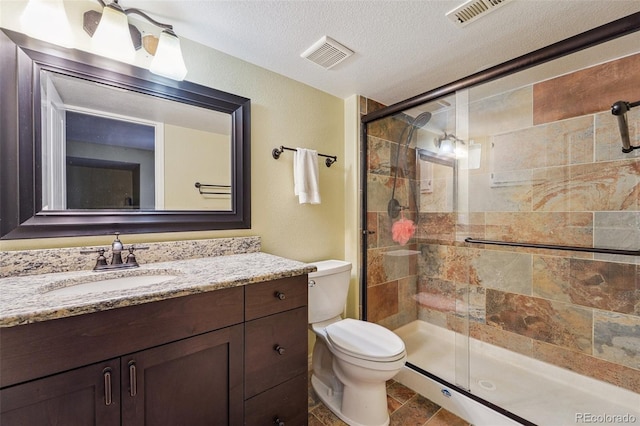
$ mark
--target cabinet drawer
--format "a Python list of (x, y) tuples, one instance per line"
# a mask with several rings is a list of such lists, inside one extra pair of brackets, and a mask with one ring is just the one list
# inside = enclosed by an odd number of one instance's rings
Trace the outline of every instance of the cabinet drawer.
[(268, 282), (253, 284), (245, 286), (245, 320), (247, 321), (288, 310), (307, 305), (307, 292), (308, 284), (307, 275), (305, 275), (280, 279)]
[(307, 374), (305, 373), (277, 386), (250, 399), (245, 402), (245, 425), (267, 425), (276, 424), (274, 420), (278, 419), (288, 426), (299, 426), (306, 425), (308, 420), (307, 407)]
[(307, 371), (307, 306), (245, 323), (245, 399), (250, 398), (266, 390)]

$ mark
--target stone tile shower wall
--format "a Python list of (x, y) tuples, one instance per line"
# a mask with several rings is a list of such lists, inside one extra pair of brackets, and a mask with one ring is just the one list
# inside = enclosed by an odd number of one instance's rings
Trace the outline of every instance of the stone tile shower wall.
[[(640, 393), (640, 258), (572, 252), (469, 245), (462, 242), (466, 236), (495, 240), (585, 246), (640, 249), (640, 150), (624, 155), (616, 120), (608, 107), (617, 100), (635, 101), (640, 99), (640, 55), (635, 55), (471, 103), (469, 130), (472, 138), (483, 146), (481, 167), (468, 173), (468, 212), (420, 210), (420, 234), (410, 242), (420, 256), (407, 256), (406, 264), (392, 266), (384, 253), (399, 248), (379, 233), (390, 235), (386, 206), (380, 205), (388, 200), (391, 170), (394, 139), (398, 130), (392, 119), (369, 126), (369, 223), (376, 221), (378, 234), (369, 243), (368, 318), (392, 329), (416, 318), (458, 331), (466, 331), (465, 314), (469, 317), (468, 329), (471, 337)], [(640, 106), (627, 113), (632, 145), (640, 145)], [(611, 81), (618, 82), (617, 93), (610, 95)], [(403, 190), (415, 175), (403, 177)], [(549, 94), (553, 93), (553, 112), (549, 112)], [(585, 90), (590, 96), (580, 98)]]
[[(401, 158), (397, 163), (398, 141), (407, 123), (395, 118), (386, 118), (368, 124), (367, 159), (367, 226), (369, 233), (366, 250), (367, 250), (367, 320), (378, 323), (390, 329), (394, 329), (418, 318), (418, 306), (415, 301), (417, 290), (417, 269), (418, 257), (417, 244), (411, 242), (402, 248), (392, 240), (391, 231), (392, 221), (387, 212), (387, 206), (392, 193), (396, 164), (399, 164), (395, 198), (404, 206), (410, 207), (404, 213), (406, 218), (415, 219), (416, 209), (409, 195), (409, 180), (415, 178), (415, 149), (409, 148), (407, 152), (400, 151)], [(384, 106), (372, 100), (361, 98), (360, 110), (362, 114), (370, 113)]]

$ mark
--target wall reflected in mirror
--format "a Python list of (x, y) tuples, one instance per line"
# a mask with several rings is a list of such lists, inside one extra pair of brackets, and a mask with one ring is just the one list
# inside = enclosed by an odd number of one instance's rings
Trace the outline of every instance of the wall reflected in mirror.
[[(193, 210), (232, 211), (232, 157), (231, 116), (225, 113), (109, 86), (49, 71), (41, 71), (42, 171), (42, 210)], [(195, 186), (196, 182), (206, 185), (217, 185), (217, 191), (203, 191)]]

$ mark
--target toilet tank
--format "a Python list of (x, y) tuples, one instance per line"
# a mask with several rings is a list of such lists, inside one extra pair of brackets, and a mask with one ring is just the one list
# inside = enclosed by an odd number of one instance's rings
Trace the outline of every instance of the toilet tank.
[(349, 286), (352, 264), (348, 262), (337, 260), (325, 260), (311, 263), (317, 267), (317, 271), (309, 274), (308, 311), (310, 324), (321, 322), (342, 315), (346, 303)]

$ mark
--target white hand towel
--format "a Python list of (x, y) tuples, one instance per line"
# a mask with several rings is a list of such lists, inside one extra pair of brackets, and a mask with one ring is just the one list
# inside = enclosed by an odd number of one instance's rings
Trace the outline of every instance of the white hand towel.
[(294, 154), (294, 194), (299, 197), (299, 204), (309, 203), (312, 204), (321, 204), (319, 189), (318, 156), (317, 151), (308, 149), (296, 148), (297, 150)]

